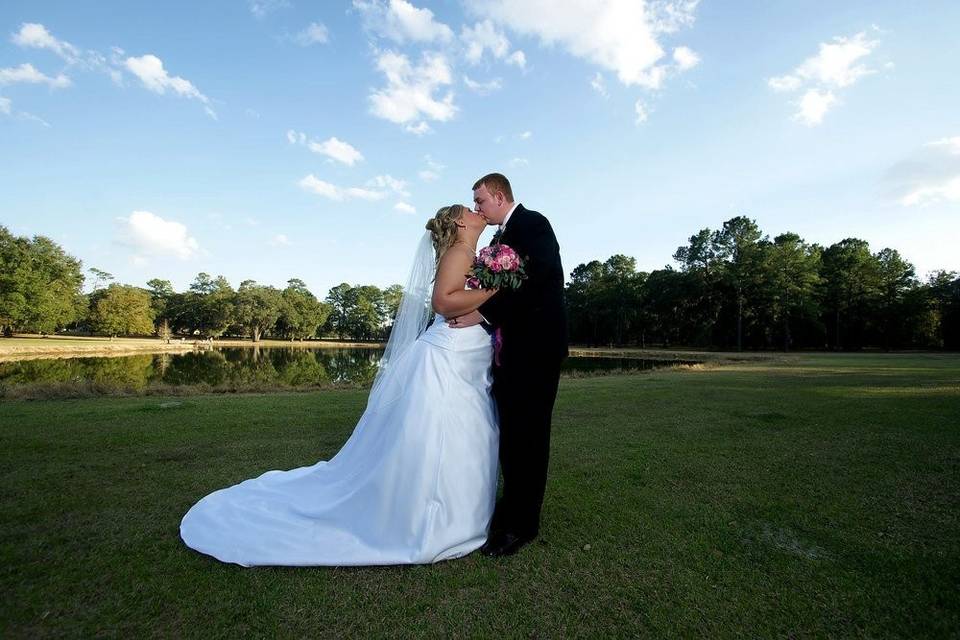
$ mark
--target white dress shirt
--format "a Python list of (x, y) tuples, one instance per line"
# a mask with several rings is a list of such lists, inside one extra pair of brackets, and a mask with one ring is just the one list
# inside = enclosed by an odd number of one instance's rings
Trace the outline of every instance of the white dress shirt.
[[(518, 202), (515, 202), (504, 218), (503, 222), (498, 226), (498, 232), (502, 233), (504, 230), (507, 223), (515, 210), (519, 204)], [(486, 318), (478, 312), (484, 323), (489, 324)]]
[(502, 223), (498, 227), (501, 232), (504, 230), (507, 223), (515, 210), (520, 203), (515, 203), (507, 213)]

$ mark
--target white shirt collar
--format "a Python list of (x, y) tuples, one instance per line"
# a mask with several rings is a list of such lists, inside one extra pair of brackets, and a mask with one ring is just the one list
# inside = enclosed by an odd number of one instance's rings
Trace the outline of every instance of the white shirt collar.
[(512, 208), (508, 212), (505, 217), (503, 221), (499, 226), (499, 231), (503, 231), (507, 223), (515, 210), (519, 204), (518, 202), (515, 202)]

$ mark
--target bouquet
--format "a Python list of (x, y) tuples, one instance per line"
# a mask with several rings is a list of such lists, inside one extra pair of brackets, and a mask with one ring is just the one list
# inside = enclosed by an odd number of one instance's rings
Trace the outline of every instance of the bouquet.
[(467, 275), (467, 286), (472, 289), (485, 288), (498, 288), (515, 289), (519, 288), (523, 280), (527, 279), (523, 262), (514, 249), (504, 244), (496, 244), (481, 249), (470, 271)]

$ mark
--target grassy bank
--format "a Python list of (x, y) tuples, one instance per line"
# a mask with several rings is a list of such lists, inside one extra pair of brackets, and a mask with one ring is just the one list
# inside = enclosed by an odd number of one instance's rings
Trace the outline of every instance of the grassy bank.
[(204, 494), (272, 469), (290, 469), (332, 456), (346, 438), (365, 405), (364, 390), (265, 395), (113, 398), (0, 402), (0, 637), (69, 636), (210, 636), (351, 637), (387, 636), (582, 637), (949, 637), (960, 627), (960, 355), (812, 356), (634, 375), (563, 379), (555, 415), (550, 477), (541, 540), (516, 557), (493, 562), (478, 555), (433, 566), (389, 568), (243, 568), (221, 563), (187, 549), (178, 539), (179, 519)]
[(223, 347), (260, 347), (359, 348), (381, 348), (381, 343), (357, 343), (346, 341), (324, 340), (297, 341), (283, 340), (262, 340), (257, 343), (247, 339), (218, 339), (209, 344), (203, 340), (172, 338), (168, 344), (164, 339), (154, 337), (140, 338), (83, 336), (17, 334), (12, 337), (0, 339), (0, 362), (17, 361), (36, 358), (121, 356), (139, 353), (182, 352), (212, 345)]

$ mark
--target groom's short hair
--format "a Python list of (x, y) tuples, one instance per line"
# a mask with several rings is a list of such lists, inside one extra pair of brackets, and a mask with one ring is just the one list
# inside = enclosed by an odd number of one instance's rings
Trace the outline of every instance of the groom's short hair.
[(490, 173), (479, 179), (473, 186), (472, 190), (477, 190), (481, 186), (485, 186), (490, 193), (494, 194), (498, 191), (502, 192), (509, 202), (513, 202), (514, 198), (509, 180), (503, 174), (497, 173)]

